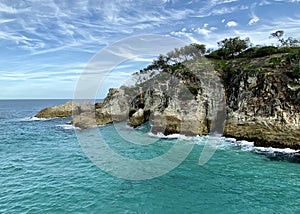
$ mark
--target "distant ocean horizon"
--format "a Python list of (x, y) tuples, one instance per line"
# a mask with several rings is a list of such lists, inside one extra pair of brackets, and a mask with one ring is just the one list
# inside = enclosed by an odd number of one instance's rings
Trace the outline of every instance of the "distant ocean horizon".
[[(139, 159), (146, 159), (163, 154), (177, 141), (194, 145), (193, 149), (186, 159), (176, 168), (163, 176), (147, 180), (133, 181), (121, 179), (101, 170), (91, 162), (81, 148), (77, 140), (74, 127), (66, 124), (72, 118), (59, 118), (44, 120), (34, 118), (35, 114), (42, 109), (50, 106), (63, 104), (71, 99), (0, 99), (0, 213), (300, 213), (300, 165), (287, 158), (296, 152), (288, 149), (283, 150), (268, 148), (257, 148), (250, 142), (221, 138), (218, 148), (210, 160), (203, 167), (198, 164), (199, 157), (203, 149), (206, 137), (196, 137), (190, 138), (178, 135), (174, 136), (151, 136), (147, 127), (143, 127), (137, 131), (148, 136), (158, 140), (153, 144), (141, 147), (134, 145), (118, 136), (112, 125), (98, 127), (112, 149), (123, 156)], [(133, 129), (124, 130), (130, 133)]]
[(90, 99), (82, 99), (68, 98), (70, 99), (66, 98), (50, 98), (52, 99), (46, 98), (15, 98), (11, 99), (5, 98), (0, 98), (0, 101), (56, 101), (54, 100), (59, 101), (65, 101), (63, 102), (72, 101), (80, 100), (85, 101), (85, 100), (90, 101), (95, 101), (100, 102), (104, 100), (104, 98)]

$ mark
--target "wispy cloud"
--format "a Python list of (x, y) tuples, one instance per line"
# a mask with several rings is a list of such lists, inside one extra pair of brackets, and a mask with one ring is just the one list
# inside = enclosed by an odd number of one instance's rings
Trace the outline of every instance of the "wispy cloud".
[(0, 24), (2, 24), (12, 22), (16, 20), (17, 19), (0, 19)]
[(269, 5), (272, 3), (267, 0), (262, 0), (259, 4), (259, 6)]
[(20, 2), (19, 8), (9, 6), (4, 3), (1, 3), (0, 1), (0, 12), (2, 12), (8, 14), (15, 14), (22, 13), (30, 11), (30, 9), (26, 4), (25, 2), (22, 6), (22, 2)]
[[(3, 89), (8, 90), (12, 83), (21, 85), (14, 90), (23, 90), (28, 92), (35, 87), (48, 88), (52, 85), (61, 90), (65, 87), (73, 87), (77, 77), (92, 56), (104, 47), (127, 37), (152, 33), (177, 37), (188, 43), (193, 42), (204, 43), (209, 47), (215, 47), (217, 42), (225, 38), (234, 36), (249, 37), (253, 43), (272, 43), (267, 36), (272, 32), (279, 29), (284, 30), (287, 36), (298, 36), (300, 29), (300, 18), (297, 14), (300, 9), (299, 0), (264, 0), (260, 1), (232, 0), (210, 0), (206, 1), (192, 0), (188, 1), (172, 0), (156, 0), (146, 1), (118, 0), (102, 1), (80, 0), (75, 1), (65, 0), (58, 1), (52, 0), (0, 1), (0, 25), (1, 53), (0, 64), (0, 84)], [(121, 78), (114, 77), (115, 84), (127, 75), (125, 69), (132, 70), (123, 66), (118, 74)], [(34, 86), (28, 89), (20, 82), (25, 82)], [(274, 8), (275, 13), (264, 13), (265, 9), (271, 12)], [(106, 65), (99, 65), (100, 69), (104, 69)]]

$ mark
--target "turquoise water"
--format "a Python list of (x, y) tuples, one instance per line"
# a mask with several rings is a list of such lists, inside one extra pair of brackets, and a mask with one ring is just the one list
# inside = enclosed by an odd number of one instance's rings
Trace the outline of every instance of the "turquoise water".
[[(43, 100), (39, 101), (0, 101), (0, 213), (300, 213), (300, 164), (284, 161), (275, 161), (264, 155), (259, 155), (226, 141), (223, 142), (209, 162), (203, 166), (198, 165), (199, 156), (203, 148), (200, 138), (189, 139), (188, 143), (196, 143), (188, 157), (176, 168), (163, 176), (148, 180), (133, 181), (117, 178), (103, 171), (93, 164), (83, 152), (76, 138), (75, 131), (68, 126), (62, 126), (70, 119), (37, 120), (29, 119), (39, 110), (47, 106), (64, 103), (64, 100)], [(141, 149), (138, 145), (130, 145), (117, 136), (112, 125), (99, 128), (112, 148), (121, 154), (138, 159), (145, 159), (162, 154), (174, 144), (175, 139), (160, 139), (153, 145), (145, 146)]]

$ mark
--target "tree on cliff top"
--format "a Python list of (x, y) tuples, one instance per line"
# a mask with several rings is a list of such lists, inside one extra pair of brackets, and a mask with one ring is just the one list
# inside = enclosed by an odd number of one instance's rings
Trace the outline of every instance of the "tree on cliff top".
[(234, 58), (235, 55), (240, 53), (244, 50), (248, 48), (250, 43), (250, 39), (249, 38), (241, 39), (239, 37), (235, 37), (233, 38), (227, 38), (217, 43), (220, 48), (220, 54), (224, 57), (230, 57)]
[(300, 43), (298, 39), (291, 37), (289, 37), (286, 39), (283, 38), (284, 32), (283, 30), (278, 30), (275, 32), (271, 33), (269, 38), (276, 38), (281, 45), (281, 46), (286, 47), (292, 47), (299, 46)]
[(203, 56), (205, 54), (206, 48), (204, 44), (202, 44), (192, 43), (192, 44), (180, 48), (176, 48), (168, 53), (167, 52), (167, 57), (172, 61), (176, 63), (181, 63), (181, 62), (196, 58), (197, 57)]
[(270, 34), (270, 38), (275, 38), (280, 42), (282, 43), (283, 39), (282, 36), (283, 38), (284, 31), (283, 30), (279, 30)]

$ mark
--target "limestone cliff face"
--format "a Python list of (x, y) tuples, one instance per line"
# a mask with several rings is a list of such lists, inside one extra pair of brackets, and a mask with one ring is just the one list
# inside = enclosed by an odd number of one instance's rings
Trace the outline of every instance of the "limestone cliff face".
[[(100, 125), (127, 120), (129, 125), (136, 127), (145, 122), (149, 121), (152, 126), (152, 132), (156, 133), (160, 132), (166, 134), (180, 133), (190, 135), (205, 135), (212, 131), (216, 131), (217, 127), (217, 113), (221, 111), (225, 111), (225, 98), (223, 86), (216, 72), (212, 70), (196, 70), (191, 74), (186, 74), (186, 76), (171, 74), (167, 72), (163, 72), (155, 77), (135, 87), (122, 87), (118, 89), (110, 89), (106, 98), (102, 104), (98, 104), (94, 112), (79, 112), (72, 122), (76, 127), (87, 128), (96, 125)], [(219, 124), (222, 130), (224, 119)], [(189, 78), (192, 74), (194, 76), (193, 81)], [(191, 88), (193, 85), (197, 89)]]
[(155, 98), (158, 98), (163, 101), (162, 103), (163, 109), (159, 105), (155, 108), (146, 105), (145, 108), (150, 114), (150, 121), (152, 125), (152, 132), (156, 133), (161, 132), (165, 134), (169, 134), (178, 133), (192, 135), (203, 134), (207, 134), (209, 130), (207, 123), (206, 100), (200, 98), (203, 98), (203, 95), (199, 93), (195, 98), (188, 100), (181, 100), (181, 98), (176, 96), (181, 90), (175, 91), (175, 95), (171, 97), (155, 89), (153, 94), (160, 95), (155, 97), (147, 96), (145, 98), (146, 102), (154, 102), (158, 103)]
[(75, 111), (73, 115), (74, 119), (70, 122), (78, 127), (85, 129), (93, 126), (102, 125), (108, 124), (114, 122), (127, 120), (129, 111), (130, 102), (130, 97), (124, 94), (124, 90), (120, 89), (110, 89), (108, 94), (103, 103), (96, 103), (92, 111)]
[(201, 69), (192, 68), (189, 72), (185, 71), (174, 73), (165, 70), (151, 79), (133, 87), (122, 87), (118, 89), (110, 89), (108, 94), (103, 103), (98, 103), (94, 106), (73, 103), (69, 103), (61, 107), (51, 107), (39, 112), (36, 116), (46, 118), (62, 116), (72, 116), (70, 106), (73, 106), (73, 114), (74, 118), (71, 123), (81, 128), (87, 128), (97, 125), (102, 125), (114, 122), (127, 121), (129, 125), (136, 127), (149, 120), (154, 133), (161, 132), (165, 134), (179, 133), (189, 135), (204, 135), (214, 132), (222, 133), (226, 136), (234, 137), (241, 140), (254, 141), (256, 146), (286, 147), (300, 149), (300, 80), (291, 76), (289, 72), (256, 72), (244, 70), (234, 73), (225, 80), (220, 77), (220, 73), (211, 68)]
[[(212, 70), (195, 70), (188, 75), (193, 76), (193, 80), (178, 75), (165, 73), (148, 82), (146, 87), (140, 86), (140, 91), (132, 101), (130, 107), (129, 124), (135, 127), (149, 120), (152, 126), (152, 132), (156, 133), (160, 132), (166, 134), (178, 133), (188, 135), (205, 135), (221, 127), (222, 130), (224, 120), (219, 121), (217, 120), (218, 112), (225, 111), (225, 96), (223, 86), (216, 72)], [(197, 90), (193, 90), (192, 85), (197, 85)]]
[(227, 102), (227, 115), (226, 126), (224, 134), (241, 139), (254, 141), (256, 146), (291, 147), (289, 148), (300, 149), (300, 80), (293, 77), (289, 77), (289, 73), (267, 73), (259, 74), (255, 72), (244, 71), (239, 74), (232, 77), (230, 83), (226, 86)]

